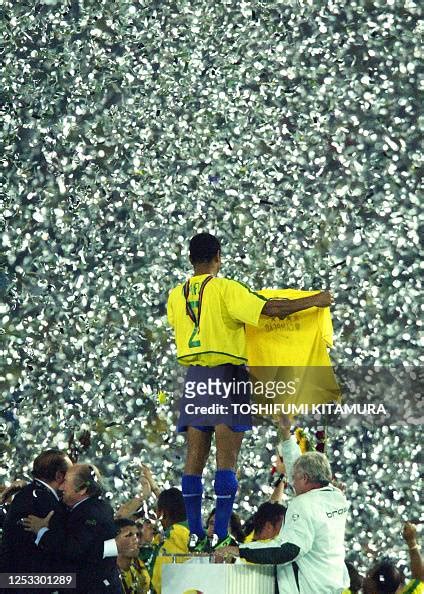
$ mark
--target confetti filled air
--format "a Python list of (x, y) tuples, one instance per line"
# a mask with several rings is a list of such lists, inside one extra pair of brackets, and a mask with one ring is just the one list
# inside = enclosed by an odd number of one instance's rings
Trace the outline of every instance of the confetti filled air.
[[(111, 505), (116, 509), (139, 493), (139, 466), (147, 464), (160, 489), (180, 488), (186, 453), (185, 437), (177, 432), (177, 409), (183, 381), (166, 307), (170, 290), (194, 274), (189, 261), (189, 240), (205, 231), (219, 238), (222, 261), (220, 275), (246, 284), (253, 291), (288, 288), (331, 292), (334, 345), (330, 354), (334, 369), (383, 368), (396, 378), (397, 369), (408, 367), (413, 377), (410, 394), (402, 381), (392, 381), (393, 399), (420, 399), (423, 361), (420, 244), (424, 222), (422, 213), (424, 8), (413, 0), (288, 1), (124, 0), (0, 0), (0, 437), (0, 485), (8, 486), (17, 479), (29, 481), (35, 456), (52, 447), (67, 451), (73, 458), (99, 467)], [(401, 533), (405, 521), (420, 522), (420, 415), (409, 414), (407, 423), (375, 424), (368, 418), (347, 425), (322, 428), (320, 422), (299, 418), (291, 427), (302, 450), (326, 451), (335, 479), (343, 484), (350, 509), (346, 527), (346, 557), (364, 575), (383, 551), (396, 560), (410, 578), (409, 555)], [(244, 524), (273, 493), (275, 479), (270, 474), (279, 440), (277, 426), (265, 418), (246, 434), (239, 457), (235, 509)], [(214, 509), (214, 464), (212, 456), (204, 473), (204, 514)], [(155, 509), (155, 496), (146, 494), (147, 507)]]

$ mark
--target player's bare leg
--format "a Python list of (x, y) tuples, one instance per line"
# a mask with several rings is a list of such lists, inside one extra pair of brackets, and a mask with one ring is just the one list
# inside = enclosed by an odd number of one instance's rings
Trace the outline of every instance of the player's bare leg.
[(226, 425), (218, 425), (215, 427), (216, 445), (216, 460), (217, 470), (236, 470), (238, 456), (244, 435), (244, 432), (235, 432)]
[(187, 454), (184, 473), (191, 475), (202, 475), (205, 466), (209, 455), (211, 445), (212, 433), (208, 432), (202, 431), (194, 427), (188, 427), (187, 432)]

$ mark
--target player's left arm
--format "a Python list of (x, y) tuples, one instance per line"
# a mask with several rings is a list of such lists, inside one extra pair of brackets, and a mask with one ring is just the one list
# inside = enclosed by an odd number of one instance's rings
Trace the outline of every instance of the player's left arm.
[(329, 307), (333, 302), (332, 294), (328, 291), (323, 291), (314, 295), (302, 298), (290, 300), (291, 299), (271, 299), (266, 302), (262, 310), (262, 315), (270, 317), (276, 317), (283, 319), (294, 313), (315, 307)]
[(298, 556), (300, 552), (300, 548), (292, 543), (286, 542), (279, 547), (261, 548), (239, 548), (239, 556), (249, 562), (260, 564), (271, 564), (275, 565), (287, 563), (294, 561)]
[(300, 552), (300, 547), (289, 542), (281, 542), (281, 538), (277, 537), (271, 541), (265, 542), (259, 541), (249, 543), (245, 545), (224, 547), (217, 550), (215, 556), (221, 559), (227, 559), (231, 557), (239, 557), (244, 559), (249, 562), (259, 564), (282, 564), (294, 561), (298, 556)]

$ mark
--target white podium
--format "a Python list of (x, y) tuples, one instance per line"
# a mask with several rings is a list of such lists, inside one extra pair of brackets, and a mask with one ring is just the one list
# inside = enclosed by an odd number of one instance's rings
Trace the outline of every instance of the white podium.
[(162, 594), (275, 594), (274, 566), (264, 565), (234, 564), (218, 564), (190, 563), (180, 564), (167, 564), (162, 566)]

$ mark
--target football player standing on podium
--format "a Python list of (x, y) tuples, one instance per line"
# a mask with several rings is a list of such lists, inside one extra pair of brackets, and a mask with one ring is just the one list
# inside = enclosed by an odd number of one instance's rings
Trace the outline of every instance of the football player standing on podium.
[(213, 433), (215, 433), (217, 470), (215, 477), (216, 510), (214, 547), (219, 548), (233, 543), (228, 533), (228, 526), (238, 485), (235, 470), (244, 431), (251, 429), (251, 416), (231, 404), (249, 403), (249, 395), (245, 335), (245, 324), (257, 326), (261, 315), (283, 319), (293, 313), (313, 307), (328, 307), (332, 302), (331, 294), (325, 291), (312, 296), (293, 300), (268, 300), (251, 291), (244, 285), (234, 280), (216, 277), (221, 265), (221, 249), (219, 241), (209, 233), (201, 233), (191, 238), (189, 250), (190, 261), (194, 268), (194, 276), (171, 290), (168, 301), (168, 319), (174, 330), (178, 363), (188, 367), (178, 423), (178, 432), (187, 431), (187, 453), (182, 488), (190, 531), (194, 536), (190, 544), (198, 551), (206, 550), (210, 545), (202, 524), (201, 508), (203, 491), (202, 474), (208, 458)]

